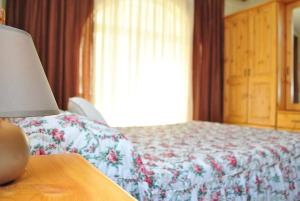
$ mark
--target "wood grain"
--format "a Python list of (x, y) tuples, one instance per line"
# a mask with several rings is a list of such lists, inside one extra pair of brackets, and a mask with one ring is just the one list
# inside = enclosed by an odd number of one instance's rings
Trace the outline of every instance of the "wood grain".
[(0, 7), (0, 24), (5, 24), (5, 10), (4, 9)]
[(248, 81), (247, 70), (249, 65), (248, 60), (248, 36), (249, 32), (248, 19), (248, 13), (246, 12), (235, 16), (229, 19), (225, 20), (225, 48), (224, 73), (225, 77), (224, 82), (224, 121), (230, 123), (247, 123), (248, 91)]
[(277, 31), (278, 29), (277, 39), (278, 43), (277, 48), (277, 56), (278, 68), (277, 72), (278, 76), (277, 83), (278, 92), (277, 94), (278, 110), (284, 110), (286, 107), (286, 97), (285, 99), (286, 91), (286, 75), (285, 77), (286, 71), (285, 65), (286, 61), (285, 54), (286, 45), (285, 34), (286, 30), (285, 23), (285, 4), (281, 2), (278, 6), (278, 21), (277, 26), (278, 24)]
[(13, 201), (17, 200), (24, 201), (50, 201), (54, 200), (61, 201), (69, 200), (80, 201), (91, 200), (102, 201), (131, 201), (136, 200), (114, 183), (107, 177), (90, 164), (80, 156), (76, 154), (64, 154), (60, 155), (38, 156), (31, 157), (29, 163), (23, 176), (12, 184), (0, 187), (0, 201)]
[(289, 3), (297, 1), (298, 0), (276, 0), (279, 2), (285, 3)]
[(249, 88), (248, 123), (253, 124), (275, 126), (276, 112), (277, 88), (276, 84), (277, 76), (277, 37), (277, 3), (272, 3), (250, 11), (249, 14), (249, 29), (250, 33), (249, 36), (250, 40), (249, 42), (250, 46), (249, 65), (250, 70), (249, 81)]
[(299, 112), (285, 111), (279, 111), (277, 117), (277, 128), (280, 129), (287, 129), (291, 131), (300, 131), (300, 117)]

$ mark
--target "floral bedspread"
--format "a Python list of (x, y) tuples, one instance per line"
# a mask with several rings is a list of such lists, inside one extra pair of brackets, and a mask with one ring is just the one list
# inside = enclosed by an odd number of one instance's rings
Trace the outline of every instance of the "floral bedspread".
[(58, 115), (43, 117), (34, 117), (11, 119), (11, 121), (21, 127), (27, 135), (29, 141), (31, 154), (35, 155), (56, 154), (69, 152), (70, 153), (78, 153), (134, 196), (141, 200), (151, 200), (146, 176), (144, 166), (142, 165), (141, 158), (132, 146), (131, 142), (124, 137), (119, 131), (106, 125), (102, 122), (91, 121), (84, 117), (66, 112)]
[(150, 187), (151, 195), (151, 200), (169, 200), (234, 201), (286, 201), (300, 201), (300, 134), (282, 132), (266, 129), (258, 129), (203, 122), (191, 122), (184, 124), (168, 125), (164, 126), (119, 128), (125, 136), (129, 138), (139, 152), (142, 153), (142, 158), (145, 170), (145, 179)]
[(103, 122), (91, 121), (84, 117), (66, 112), (58, 115), (45, 117), (34, 117), (15, 119), (11, 120), (23, 129), (28, 137), (32, 154), (38, 155), (71, 152), (80, 154), (139, 200), (165, 200), (234, 201), (300, 201), (300, 135), (287, 132), (279, 132), (272, 130), (250, 128), (202, 122), (193, 122), (182, 124), (149, 127), (111, 128)]

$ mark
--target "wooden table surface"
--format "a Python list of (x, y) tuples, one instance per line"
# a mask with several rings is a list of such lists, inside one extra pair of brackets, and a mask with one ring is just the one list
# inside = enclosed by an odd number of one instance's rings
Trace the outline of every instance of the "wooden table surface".
[(135, 200), (134, 198), (99, 171), (80, 156), (76, 154), (63, 154), (59, 155), (39, 156), (31, 157), (24, 173), (23, 176), (14, 182), (8, 185), (0, 186), (0, 201), (13, 201), (17, 200), (24, 201), (60, 201), (64, 200), (77, 201), (94, 201), (92, 200), (101, 201), (131, 201)]

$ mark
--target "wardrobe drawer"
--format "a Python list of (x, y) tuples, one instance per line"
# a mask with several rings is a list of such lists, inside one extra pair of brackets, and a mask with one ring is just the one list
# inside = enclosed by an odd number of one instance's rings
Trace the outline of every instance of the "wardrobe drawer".
[(295, 112), (283, 111), (279, 111), (277, 115), (277, 128), (285, 128), (293, 130), (300, 130), (300, 112)]

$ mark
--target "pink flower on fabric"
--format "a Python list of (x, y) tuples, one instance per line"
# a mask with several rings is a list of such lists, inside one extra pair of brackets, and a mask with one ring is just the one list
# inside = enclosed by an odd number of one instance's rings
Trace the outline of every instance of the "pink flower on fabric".
[(139, 166), (143, 165), (143, 164), (142, 160), (140, 156), (139, 155), (136, 159), (136, 164)]
[(255, 183), (258, 187), (262, 182), (262, 181), (257, 175), (255, 179)]
[(72, 148), (71, 151), (71, 153), (78, 153), (78, 149), (76, 148)]
[(116, 152), (112, 149), (108, 152), (106, 159), (112, 163), (117, 163), (118, 161), (118, 157)]
[(197, 158), (193, 155), (188, 155), (188, 160), (191, 161), (196, 159)]
[(239, 194), (239, 196), (242, 192), (242, 188), (240, 186), (236, 185), (234, 188), (235, 193)]
[(297, 174), (295, 169), (288, 166), (286, 166), (285, 168), (284, 166), (282, 173), (285, 180), (287, 181), (291, 179), (294, 180), (297, 178)]
[(157, 164), (155, 162), (151, 161), (147, 161), (146, 164), (148, 166), (157, 167)]
[(64, 132), (62, 131), (57, 130), (59, 129), (54, 129), (51, 133), (51, 134), (55, 140), (60, 141), (64, 141)]
[(89, 146), (89, 150), (88, 148), (89, 153), (94, 153), (96, 149), (95, 145), (93, 145)]
[(147, 153), (142, 156), (147, 160), (156, 161), (160, 160), (159, 159), (159, 158), (155, 156), (150, 155), (150, 154)]
[(246, 187), (245, 190), (247, 194), (249, 191), (249, 186), (250, 185), (246, 184)]
[(266, 153), (263, 151), (259, 151), (258, 154), (263, 157), (266, 157)]
[(140, 170), (143, 174), (148, 175), (152, 175), (155, 173), (152, 171), (148, 171), (143, 164), (142, 166), (141, 164)]
[(150, 187), (152, 186), (153, 182), (151, 178), (152, 177), (146, 176), (145, 175), (145, 180)]
[(54, 144), (49, 144), (48, 148), (49, 147), (51, 149), (56, 148), (56, 145)]
[(295, 190), (295, 183), (294, 182), (290, 182), (289, 185), (289, 190)]
[(101, 125), (107, 126), (108, 125), (104, 122), (102, 122), (98, 120), (94, 120), (93, 122), (94, 122)]
[(202, 194), (206, 194), (207, 190), (207, 188), (205, 184), (203, 186), (202, 184), (199, 190)]
[(211, 201), (219, 201), (220, 199), (220, 192), (214, 192), (212, 193), (212, 197)]
[(280, 149), (283, 153), (289, 153), (288, 149), (286, 147), (279, 145), (278, 145)]
[(161, 143), (160, 146), (167, 148), (171, 147), (170, 146), (169, 144), (165, 143)]
[(115, 134), (112, 135), (112, 140), (116, 142), (117, 140), (117, 138)]
[(80, 122), (76, 116), (74, 115), (70, 115), (68, 116), (64, 116), (64, 121), (71, 123), (80, 123)]
[(210, 161), (212, 165), (216, 171), (223, 175), (224, 174), (222, 168), (214, 159), (210, 158)]
[(201, 174), (202, 172), (202, 168), (198, 165), (194, 165), (193, 168), (194, 172), (198, 174)]
[(177, 178), (179, 175), (179, 171), (177, 170), (176, 169), (173, 173), (173, 180), (172, 178), (173, 183), (176, 183), (177, 179)]
[(221, 174), (223, 175), (224, 174), (222, 169), (220, 165), (216, 163), (215, 162), (214, 166), (217, 171)]
[(38, 126), (36, 127), (41, 126), (42, 122), (40, 121), (34, 120), (30, 122), (30, 126)]
[(279, 154), (273, 149), (268, 147), (267, 149), (278, 159), (280, 158)]
[(39, 148), (37, 149), (35, 154), (38, 155), (45, 155), (45, 152), (43, 148)]
[(229, 143), (224, 147), (228, 147), (226, 148), (231, 147), (237, 147), (237, 145), (230, 143)]
[(144, 153), (144, 158), (150, 160), (152, 160), (152, 156), (150, 154), (146, 153), (145, 155)]
[(140, 171), (144, 174), (146, 174), (147, 171), (146, 170), (144, 165), (143, 164), (140, 168)]
[(176, 156), (176, 154), (175, 154), (171, 151), (169, 152), (167, 152), (163, 153), (163, 156), (167, 158), (171, 158)]
[(235, 156), (231, 155), (226, 157), (228, 158), (227, 159), (229, 163), (232, 167), (236, 167), (237, 165), (237, 161)]

